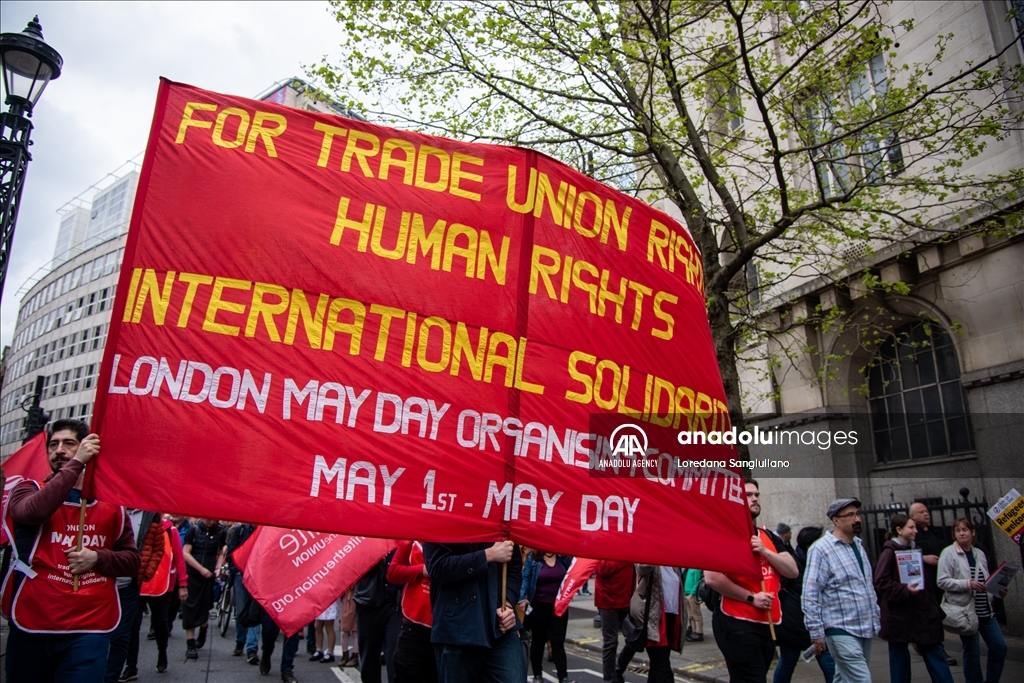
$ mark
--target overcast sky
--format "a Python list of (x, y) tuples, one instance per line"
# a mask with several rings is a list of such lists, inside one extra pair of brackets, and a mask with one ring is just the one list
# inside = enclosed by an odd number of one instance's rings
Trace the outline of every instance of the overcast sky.
[(0, 345), (8, 345), (13, 337), (22, 286), (52, 259), (58, 228), (58, 209), (133, 157), (140, 163), (153, 112), (159, 76), (227, 94), (255, 97), (279, 80), (304, 75), (304, 67), (329, 56), (335, 64), (340, 59), (339, 26), (330, 18), (327, 2), (168, 2), (164, 3), (4, 2), (0, 22), (2, 32), (19, 32), (38, 13), (46, 42), (64, 57), (62, 76), (48, 85), (34, 113), (33, 147), (3, 296)]

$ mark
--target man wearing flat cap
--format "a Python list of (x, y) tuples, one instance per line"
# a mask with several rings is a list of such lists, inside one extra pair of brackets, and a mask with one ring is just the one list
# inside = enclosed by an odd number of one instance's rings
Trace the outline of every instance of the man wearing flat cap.
[(835, 528), (812, 545), (808, 552), (802, 602), (805, 621), (817, 655), (828, 649), (836, 662), (835, 683), (871, 683), (869, 666), (872, 641), (881, 626), (870, 563), (859, 537), (862, 527), (860, 512), (861, 502), (850, 497), (833, 501), (826, 513)]

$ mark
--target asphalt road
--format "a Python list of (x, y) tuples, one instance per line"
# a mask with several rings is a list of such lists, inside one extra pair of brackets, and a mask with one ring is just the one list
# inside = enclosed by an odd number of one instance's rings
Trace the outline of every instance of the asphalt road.
[[(140, 645), (138, 681), (145, 683), (260, 683), (280, 680), (280, 656), (282, 641), (279, 639), (272, 658), (272, 669), (269, 675), (261, 677), (256, 666), (247, 665), (243, 657), (233, 657), (234, 639), (233, 625), (225, 639), (213, 632), (200, 653), (199, 661), (185, 662), (185, 638), (178, 622), (168, 645), (169, 667), (166, 673), (156, 674), (156, 642), (145, 640), (148, 618), (143, 623), (142, 641)], [(353, 668), (340, 669), (336, 664), (329, 665), (308, 661), (304, 639), (300, 644), (293, 672), (300, 683), (359, 683), (359, 672)], [(569, 679), (578, 683), (598, 683), (602, 682), (600, 657), (597, 653), (567, 645)], [(646, 674), (630, 670), (625, 679), (631, 683), (646, 681)], [(553, 664), (545, 662), (544, 680), (557, 683)], [(387, 677), (385, 669), (381, 675), (386, 683)]]

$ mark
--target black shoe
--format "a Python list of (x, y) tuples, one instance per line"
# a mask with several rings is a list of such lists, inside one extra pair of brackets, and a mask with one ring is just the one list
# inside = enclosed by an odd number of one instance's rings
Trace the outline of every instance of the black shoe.
[(150, 629), (147, 635), (147, 640), (155, 640), (156, 638), (156, 634), (154, 630)]
[(246, 653), (246, 660), (247, 664), (251, 665), (255, 665), (259, 664), (259, 658), (257, 653), (255, 650), (251, 650)]
[(244, 644), (236, 643), (235, 647), (232, 653), (232, 656), (237, 657), (242, 655), (244, 651)]
[(120, 678), (117, 679), (118, 683), (127, 683), (138, 679), (138, 670), (134, 668), (126, 668)]
[(948, 655), (946, 657), (948, 666), (956, 666), (958, 665), (958, 661), (954, 658)]
[(186, 654), (186, 660), (198, 660), (198, 650), (195, 645), (195, 640), (189, 640), (188, 642)]
[(167, 656), (166, 651), (162, 652), (158, 652), (158, 657), (156, 667), (156, 673), (165, 673), (168, 667)]
[(319, 661), (322, 663), (332, 663), (336, 660), (332, 653), (325, 653)]
[(294, 675), (292, 671), (287, 671), (281, 673), (281, 679), (282, 683), (297, 683), (297, 680)]
[(270, 655), (265, 651), (264, 651), (259, 661), (259, 671), (261, 675), (265, 675), (269, 674), (271, 667)]
[(208, 626), (201, 626), (199, 630), (198, 638), (197, 636), (195, 643), (197, 649), (201, 649), (205, 644), (207, 636)]
[(323, 658), (323, 654), (320, 650), (316, 650), (309, 654), (309, 661), (314, 662), (319, 661)]
[(702, 634), (691, 634), (686, 635), (686, 642), (703, 642), (704, 638)]

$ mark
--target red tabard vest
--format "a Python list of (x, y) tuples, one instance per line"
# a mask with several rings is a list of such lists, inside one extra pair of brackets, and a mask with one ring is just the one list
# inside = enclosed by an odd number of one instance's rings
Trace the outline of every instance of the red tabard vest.
[(158, 597), (167, 593), (170, 588), (172, 557), (173, 549), (167, 528), (162, 528), (163, 544), (164, 552), (154, 576), (148, 581), (140, 585), (140, 595), (146, 597)]
[[(432, 613), (430, 601), (430, 578), (421, 578), (406, 585), (403, 591), (402, 600), (402, 612), (405, 617), (417, 624), (428, 627), (432, 626)], [(425, 564), (421, 543), (415, 541), (412, 545), (409, 561), (410, 565)]]
[[(721, 609), (724, 614), (735, 618), (758, 623), (768, 624), (768, 612), (745, 601), (737, 601), (722, 594)], [(770, 563), (762, 556), (758, 556), (766, 591), (774, 597), (771, 606), (771, 621), (776, 625), (781, 624), (782, 611), (778, 595), (780, 587), (780, 580), (779, 576)], [(755, 594), (762, 591), (760, 580), (744, 576), (728, 576), (737, 585)], [(774, 552), (776, 549), (769, 536), (761, 529), (757, 529), (758, 533), (765, 547)]]
[[(36, 576), (22, 575), (18, 589), (14, 590), (14, 578), (18, 572), (12, 568), (5, 579), (2, 590), (3, 611), (21, 630), (32, 633), (104, 633), (112, 631), (120, 621), (121, 611), (114, 579), (91, 572), (80, 575), (78, 592), (73, 592), (73, 578), (67, 564), (65, 549), (73, 548), (76, 544), (80, 509), (79, 503), (64, 502), (56, 512), (39, 527), (30, 556), (18, 558), (29, 565)], [(91, 500), (87, 506), (83, 547), (94, 550), (111, 549), (124, 528), (124, 512), (120, 506)], [(8, 514), (5, 523), (13, 531), (13, 523)], [(39, 488), (38, 482), (30, 482)]]

